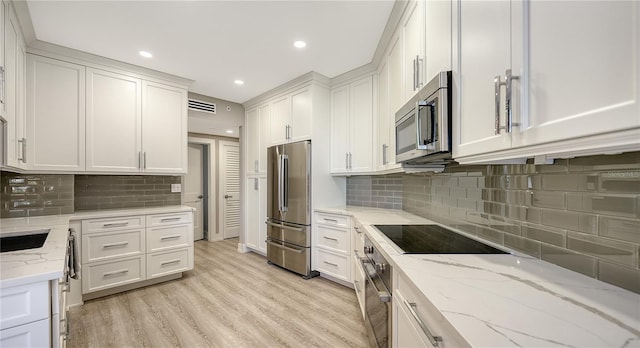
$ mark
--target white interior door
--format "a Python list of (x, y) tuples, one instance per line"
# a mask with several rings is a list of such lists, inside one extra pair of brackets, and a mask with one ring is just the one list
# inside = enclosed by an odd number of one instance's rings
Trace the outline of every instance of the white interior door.
[(204, 238), (203, 227), (204, 220), (203, 219), (203, 145), (188, 143), (188, 170), (184, 182), (184, 204), (195, 209), (194, 216), (194, 240), (199, 240)]
[(239, 237), (240, 227), (240, 164), (239, 143), (219, 141), (219, 198), (220, 202), (219, 207), (219, 229), (223, 231), (223, 238)]

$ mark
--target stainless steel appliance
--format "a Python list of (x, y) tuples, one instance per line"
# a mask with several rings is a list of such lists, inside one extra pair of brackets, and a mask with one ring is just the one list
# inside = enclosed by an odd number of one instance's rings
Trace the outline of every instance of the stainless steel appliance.
[(273, 146), (267, 149), (267, 183), (267, 258), (270, 263), (277, 265), (307, 277), (316, 276), (320, 273), (311, 270), (311, 174), (311, 141), (303, 141), (295, 143)]
[(360, 265), (364, 271), (365, 275), (365, 323), (368, 333), (369, 342), (371, 346), (380, 348), (387, 347), (391, 347), (391, 300), (392, 294), (391, 290), (392, 268), (381, 253), (376, 248), (369, 238), (365, 234), (364, 243), (364, 257), (360, 257)]
[(401, 249), (403, 253), (410, 254), (507, 254), (507, 252), (485, 244), (477, 240), (468, 237), (440, 225), (434, 224), (426, 224), (422, 225), (373, 225)]
[(424, 87), (395, 114), (396, 144), (396, 161), (408, 165), (414, 165), (428, 163), (444, 163), (451, 160), (451, 97), (451, 71), (440, 73)]

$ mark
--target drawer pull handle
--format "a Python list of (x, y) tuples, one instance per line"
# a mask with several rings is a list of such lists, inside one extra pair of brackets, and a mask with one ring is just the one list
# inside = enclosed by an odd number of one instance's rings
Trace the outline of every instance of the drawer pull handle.
[(339, 239), (325, 236), (322, 238), (329, 240), (335, 241), (337, 242), (338, 240)]
[(161, 237), (160, 240), (163, 241), (177, 239), (181, 237), (180, 235), (173, 235), (169, 236)]
[(181, 220), (181, 217), (176, 217), (172, 218), (164, 218), (159, 221), (163, 222), (166, 222), (177, 221)]
[(439, 346), (438, 342), (444, 341), (441, 336), (434, 336), (424, 322), (420, 317), (416, 310), (417, 308), (417, 304), (413, 302), (409, 302), (405, 299), (403, 302), (410, 312), (422, 330), (429, 339), (431, 344), (435, 347)]
[(355, 229), (355, 231), (359, 234), (363, 233), (362, 232), (358, 226), (357, 226), (353, 228)]
[(123, 242), (113, 243), (107, 244), (103, 244), (103, 249), (105, 249), (109, 248), (125, 246), (129, 244), (129, 242), (125, 242), (127, 241)]
[(109, 223), (103, 224), (103, 227), (123, 227), (128, 225), (130, 223), (127, 221), (123, 222), (119, 222)]
[(173, 259), (175, 260), (165, 261), (163, 262), (159, 265), (163, 266), (171, 264), (179, 263), (182, 260), (178, 259)]
[(104, 273), (103, 276), (104, 277), (114, 276), (128, 273), (130, 271), (127, 269), (122, 269), (124, 270), (120, 270)]
[(333, 263), (326, 261), (324, 261), (324, 263), (335, 267), (338, 267), (338, 264)]
[(331, 222), (338, 223), (338, 220), (336, 219), (324, 218), (325, 221)]

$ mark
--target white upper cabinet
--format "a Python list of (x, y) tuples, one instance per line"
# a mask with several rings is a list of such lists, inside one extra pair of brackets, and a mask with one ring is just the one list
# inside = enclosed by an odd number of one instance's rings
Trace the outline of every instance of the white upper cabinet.
[(26, 77), (25, 68), (26, 60), (25, 45), (16, 15), (9, 3), (0, 3), (3, 34), (1, 38), (5, 43), (0, 42), (2, 49), (0, 55), (2, 69), (0, 71), (2, 84), (0, 94), (0, 113), (6, 122), (5, 129), (6, 141), (6, 166), (18, 168), (26, 168), (26, 118), (25, 111)]
[(142, 80), (123, 75), (91, 68), (87, 68), (86, 75), (86, 170), (90, 172), (135, 172), (140, 170), (140, 154), (142, 147), (141, 139), (142, 95)]
[(154, 173), (186, 173), (187, 163), (187, 91), (181, 88), (142, 80), (142, 98), (143, 102), (142, 111), (142, 167), (145, 172)]
[(366, 76), (341, 87), (335, 88), (331, 92), (331, 173), (335, 174), (346, 173), (369, 172), (373, 170), (373, 140), (371, 136), (373, 132), (373, 76)]
[(80, 172), (85, 170), (85, 67), (67, 62), (29, 54), (27, 58), (27, 104), (26, 108), (27, 122), (27, 169), (41, 171), (67, 171)]
[(402, 23), (403, 53), (404, 83), (404, 100), (411, 98), (425, 83), (424, 77), (425, 59), (425, 0), (411, 0), (408, 4)]
[(425, 42), (426, 46), (425, 53), (426, 59), (424, 73), (425, 76), (424, 83), (428, 83), (442, 71), (447, 71), (451, 70), (452, 64), (451, 54), (452, 42), (451, 31), (452, 11), (451, 0), (427, 0), (425, 3)]
[[(576, 138), (640, 128), (640, 7), (638, 1), (591, 1), (583, 2), (561, 1), (531, 1), (528, 5), (528, 46), (524, 49), (529, 52), (528, 69), (524, 73), (524, 98), (529, 102), (523, 105), (525, 117), (521, 118), (521, 126), (514, 128), (518, 133), (514, 140), (514, 146), (526, 146)], [(625, 141), (621, 133), (605, 139), (589, 141), (585, 144), (567, 146), (577, 151), (601, 146), (622, 145)], [(637, 131), (625, 142), (640, 143)]]
[(245, 166), (247, 175), (265, 174), (267, 169), (266, 156), (266, 150), (269, 145), (269, 141), (270, 121), (272, 104), (266, 104), (247, 111), (245, 124), (246, 134), (246, 159)]
[(381, 62), (377, 72), (378, 78), (378, 94), (376, 98), (378, 102), (377, 106), (378, 110), (377, 117), (377, 128), (378, 132), (377, 137), (378, 142), (374, 152), (375, 166), (375, 170), (384, 170), (390, 162), (395, 162), (395, 156), (391, 156), (390, 150), (396, 146), (391, 147), (391, 133), (393, 122), (389, 106), (389, 70), (387, 61), (386, 59)]
[(454, 158), (480, 153), (500, 150), (511, 146), (511, 137), (504, 132), (496, 135), (495, 126), (497, 116), (504, 126), (504, 99), (497, 105), (495, 99), (494, 76), (503, 76), (506, 70), (512, 68), (511, 59), (511, 7), (509, 1), (462, 1), (457, 3), (459, 16), (457, 20), (458, 40), (457, 52), (459, 64), (453, 66), (454, 85), (453, 102), (454, 121), (453, 142), (453, 154)]
[(271, 131), (270, 143), (274, 145), (311, 139), (312, 113), (311, 90), (309, 87), (304, 87), (286, 95), (278, 98), (272, 102), (271, 121), (270, 127)]
[(460, 163), (481, 163), (522, 160), (532, 157), (546, 161), (553, 158), (640, 150), (640, 71), (640, 60), (637, 39), (640, 35), (640, 4), (633, 1), (612, 2), (608, 1), (576, 2), (570, 1), (489, 1), (485, 2), (460, 0), (454, 3), (454, 28), (458, 43), (453, 49), (454, 73), (454, 143), (453, 156)]

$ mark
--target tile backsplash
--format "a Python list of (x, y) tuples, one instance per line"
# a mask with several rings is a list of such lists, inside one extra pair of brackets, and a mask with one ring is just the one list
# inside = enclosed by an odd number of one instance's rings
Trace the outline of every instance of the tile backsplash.
[(74, 194), (73, 175), (24, 175), (7, 172), (0, 173), (0, 185), (1, 189), (0, 198), (0, 218), (27, 217), (32, 216), (55, 215), (73, 213), (74, 209)]
[(154, 207), (176, 205), (181, 205), (181, 193), (171, 193), (170, 184), (181, 184), (181, 176), (135, 176), (75, 175), (75, 207), (75, 211), (117, 209), (139, 207)]
[(500, 165), (448, 166), (444, 172), (436, 174), (406, 174), (402, 176), (402, 209), (458, 228), (481, 238), (512, 248), (541, 259), (636, 292), (640, 294), (640, 152), (616, 155), (596, 156), (559, 160), (550, 165)]
[(402, 176), (397, 174), (396, 175), (376, 176), (353, 176), (347, 178), (347, 195), (346, 200), (348, 205), (356, 206), (371, 207), (402, 210)]
[(0, 177), (0, 218), (6, 218), (51, 215), (69, 214), (75, 211), (117, 209), (139, 207), (152, 207), (176, 205), (181, 205), (181, 193), (171, 193), (170, 184), (181, 183), (181, 176), (137, 176), (122, 175), (118, 176), (96, 175), (62, 175), (40, 174), (19, 174), (2, 171)]

